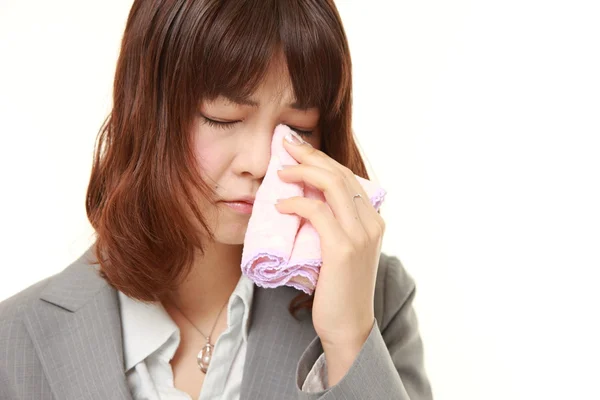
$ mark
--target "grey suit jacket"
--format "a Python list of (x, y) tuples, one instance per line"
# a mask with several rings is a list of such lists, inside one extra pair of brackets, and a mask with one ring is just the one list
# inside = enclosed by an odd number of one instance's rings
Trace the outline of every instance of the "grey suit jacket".
[[(88, 260), (94, 260), (92, 246), (79, 258), (61, 272), (38, 282), (0, 303), (0, 400), (34, 400), (131, 399), (124, 372), (121, 326), (117, 291), (98, 275), (96, 266), (92, 266)], [(316, 333), (309, 313), (301, 313), (302, 319), (299, 323), (287, 312), (288, 303), (299, 291), (287, 286), (271, 289), (255, 287), (246, 358), (241, 390), (241, 400), (378, 399), (424, 400), (432, 398), (430, 386), (424, 370), (422, 344), (412, 303), (416, 287), (397, 258), (382, 253), (379, 262), (375, 295), (375, 310), (376, 323), (350, 370), (337, 385), (319, 393), (306, 393), (299, 390), (312, 366), (324, 349)]]

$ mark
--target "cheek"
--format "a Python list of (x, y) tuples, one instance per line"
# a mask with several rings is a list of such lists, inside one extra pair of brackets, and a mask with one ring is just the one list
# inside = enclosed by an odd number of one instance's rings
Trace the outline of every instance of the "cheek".
[(227, 148), (230, 146), (225, 146), (225, 143), (208, 139), (199, 134), (195, 137), (194, 144), (194, 153), (197, 163), (197, 165), (203, 175), (205, 174), (216, 180), (223, 171), (229, 164)]

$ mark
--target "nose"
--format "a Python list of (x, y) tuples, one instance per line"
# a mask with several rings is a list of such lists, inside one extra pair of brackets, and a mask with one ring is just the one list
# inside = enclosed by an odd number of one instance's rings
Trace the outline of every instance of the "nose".
[(241, 141), (239, 149), (237, 171), (240, 175), (249, 175), (256, 179), (261, 179), (265, 176), (271, 156), (271, 148), (273, 133), (275, 127), (270, 128), (263, 128), (247, 135), (245, 135), (245, 139)]

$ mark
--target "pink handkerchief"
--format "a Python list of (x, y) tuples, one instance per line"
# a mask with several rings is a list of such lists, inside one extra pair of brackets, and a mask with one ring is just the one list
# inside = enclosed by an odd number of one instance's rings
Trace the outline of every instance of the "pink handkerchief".
[[(325, 200), (323, 193), (309, 184), (283, 182), (276, 172), (281, 165), (295, 165), (299, 163), (283, 148), (282, 140), (290, 128), (285, 125), (278, 125), (275, 130), (271, 147), (271, 157), (264, 180), (257, 192), (245, 237), (242, 256), (242, 272), (261, 287), (272, 288), (284, 285), (312, 294), (317, 282), (320, 268), (322, 264), (319, 234), (309, 221), (295, 214), (283, 214), (278, 212), (274, 205), (277, 199), (298, 196)], [(355, 175), (369, 197), (372, 205), (378, 210), (387, 192), (371, 181)]]

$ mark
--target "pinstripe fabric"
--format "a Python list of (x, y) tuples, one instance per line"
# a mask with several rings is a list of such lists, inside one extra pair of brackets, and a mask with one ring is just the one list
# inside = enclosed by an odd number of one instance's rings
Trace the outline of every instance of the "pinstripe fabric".
[[(117, 292), (98, 276), (97, 270), (88, 263), (93, 257), (91, 248), (60, 273), (40, 281), (0, 303), (0, 400), (67, 400), (96, 399), (131, 400), (125, 377), (119, 307)], [(375, 321), (371, 333), (349, 371), (338, 384), (321, 392), (309, 393), (300, 390), (310, 370), (323, 351), (320, 341), (313, 328), (310, 313), (302, 311), (299, 322), (288, 313), (287, 306), (298, 290), (286, 286), (273, 289), (255, 288), (246, 358), (241, 386), (241, 400), (307, 400), (312, 399), (329, 400), (344, 399), (357, 400), (378, 399), (425, 400), (433, 398), (423, 364), (423, 350), (412, 303), (415, 285), (397, 258), (382, 253), (379, 264), (375, 294)]]
[[(180, 344), (181, 338), (180, 329), (160, 302), (152, 303), (142, 303), (118, 291), (120, 307), (126, 380), (134, 399), (147, 400), (193, 400), (189, 394), (174, 387), (172, 367), (170, 363)], [(199, 400), (218, 399), (239, 400), (250, 324), (249, 316), (252, 311), (252, 301), (255, 285), (247, 276), (242, 273), (227, 303), (227, 329), (213, 340), (214, 348), (209, 370), (205, 376)], [(327, 366), (323, 353), (306, 377), (302, 390), (308, 392), (315, 392), (326, 389)]]

